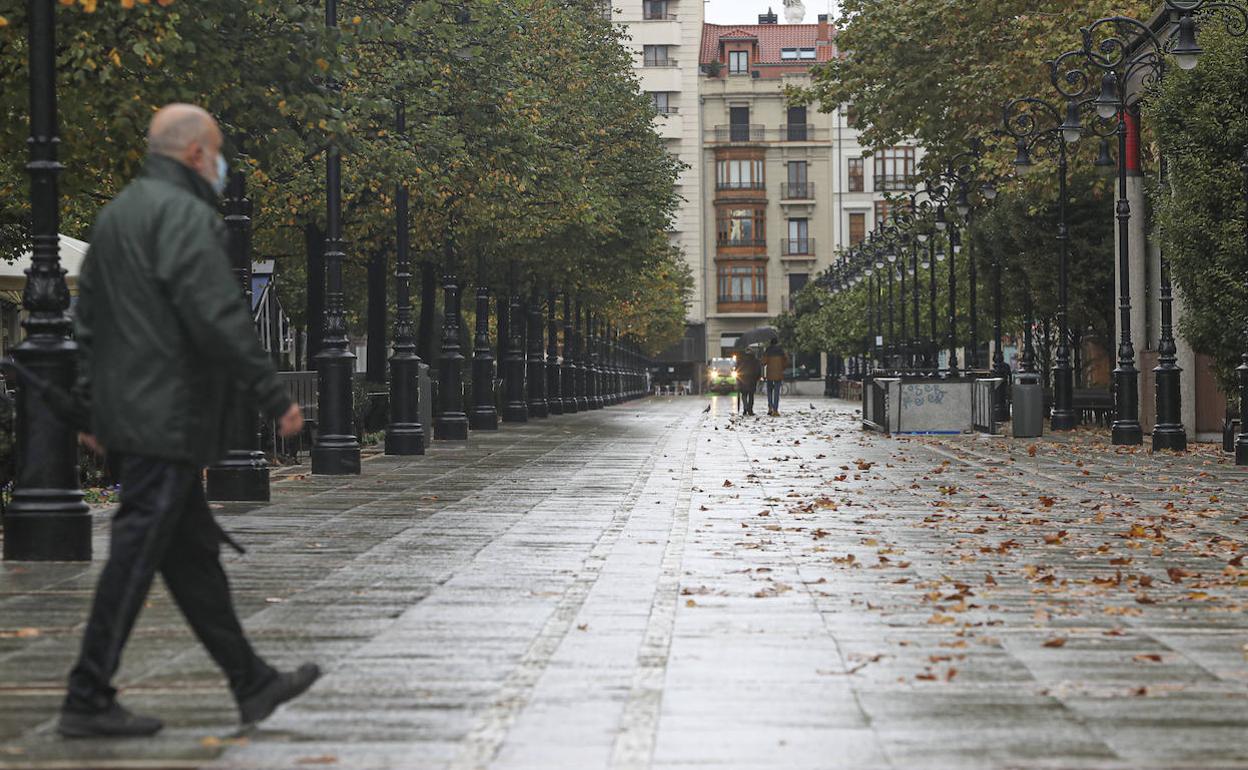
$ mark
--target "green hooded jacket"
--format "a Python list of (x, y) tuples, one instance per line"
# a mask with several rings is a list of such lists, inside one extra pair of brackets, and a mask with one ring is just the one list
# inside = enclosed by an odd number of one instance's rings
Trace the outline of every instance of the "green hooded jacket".
[(212, 187), (197, 173), (173, 158), (151, 155), (140, 175), (103, 209), (95, 223), (80, 278), (75, 318), (80, 354), (78, 389), (90, 401), (91, 431), (108, 451), (206, 465), (224, 456), (229, 405), (242, 393), (270, 417), (281, 416), (291, 405), (266, 352), (260, 346), (250, 313), (228, 259), (225, 228)]

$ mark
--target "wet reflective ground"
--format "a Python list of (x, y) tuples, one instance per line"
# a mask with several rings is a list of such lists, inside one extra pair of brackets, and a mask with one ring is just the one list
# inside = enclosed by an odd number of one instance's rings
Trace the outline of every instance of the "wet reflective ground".
[[(1182, 458), (1115, 450), (1094, 433), (1035, 442), (971, 437), (897, 440), (860, 432), (852, 404), (790, 397), (780, 418), (736, 418), (731, 397), (654, 399), (505, 429), (410, 461), (373, 456), (360, 479), (301, 478), (291, 470), (268, 507), (226, 506), (220, 518), (251, 552), (226, 558), (242, 617), (260, 651), (283, 666), (316, 659), (328, 674), (310, 693), (252, 732), (240, 735), (224, 684), (161, 588), (154, 592), (127, 653), (120, 680), (126, 704), (164, 717), (169, 725), (155, 740), (64, 743), (50, 731), (99, 565), (0, 565), (0, 768), (494, 768), (544, 770), (651, 768), (1248, 768), (1248, 620), (1245, 616), (1245, 475), (1207, 447)], [(102, 513), (96, 556), (107, 548)]]

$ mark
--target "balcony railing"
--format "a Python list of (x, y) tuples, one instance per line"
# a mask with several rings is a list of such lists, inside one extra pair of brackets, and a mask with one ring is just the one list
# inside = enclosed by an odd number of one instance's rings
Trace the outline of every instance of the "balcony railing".
[(781, 124), (779, 134), (779, 141), (787, 141), (791, 142), (802, 141), (816, 141), (826, 138), (827, 134), (826, 129), (818, 128), (809, 124)]
[(781, 184), (781, 196), (782, 200), (810, 200), (815, 198), (815, 186), (813, 182), (787, 182)]
[(670, 105), (665, 108), (661, 108), (656, 105), (656, 110), (659, 115), (673, 115), (679, 113), (679, 107), (676, 105)]
[(815, 252), (815, 238), (785, 238), (781, 240), (781, 256), (814, 256)]
[(914, 177), (910, 175), (886, 174), (878, 174), (874, 176), (875, 191), (879, 192), (890, 191), (902, 191), (914, 189)]
[(646, 11), (643, 15), (643, 20), (654, 20), (673, 21), (677, 19), (677, 15), (673, 13), (656, 11), (654, 12)]
[(765, 183), (761, 181), (729, 181), (725, 182), (716, 182), (716, 191), (731, 190), (765, 190)]
[(714, 142), (765, 142), (766, 131), (765, 126), (756, 124), (733, 124), (731, 125), (719, 125), (715, 126), (712, 133)]
[(731, 294), (727, 295), (721, 294), (718, 297), (718, 304), (767, 304), (767, 298), (765, 294)]
[(669, 58), (670, 59), (658, 60), (643, 60), (643, 68), (667, 68), (679, 66), (677, 60)]
[(766, 243), (765, 239), (759, 238), (747, 238), (731, 239), (717, 238), (717, 245), (721, 247), (765, 247)]

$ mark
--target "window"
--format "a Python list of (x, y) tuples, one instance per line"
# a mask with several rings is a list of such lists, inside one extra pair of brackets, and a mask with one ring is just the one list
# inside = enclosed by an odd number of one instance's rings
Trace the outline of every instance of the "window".
[(816, 53), (815, 48), (800, 48), (798, 50), (799, 58), (805, 60), (812, 60), (816, 58)]
[(817, 57), (815, 48), (797, 48), (781, 48), (781, 60), (813, 60)]
[(849, 213), (849, 245), (857, 245), (864, 241), (866, 236), (866, 230), (865, 213), (857, 212)]
[(671, 46), (667, 45), (643, 45), (643, 65), (647, 67), (661, 67), (672, 66), (676, 63), (669, 58), (669, 54)]
[(805, 141), (808, 139), (806, 106), (793, 106), (788, 108), (787, 113), (787, 135), (786, 137), (788, 141)]
[(660, 114), (670, 114), (676, 112), (676, 107), (674, 103), (673, 92), (648, 92), (652, 100), (653, 105), (656, 111)]
[(808, 220), (804, 218), (793, 218), (788, 220), (788, 237), (781, 254), (788, 255), (806, 255), (811, 253), (813, 244), (809, 237)]
[(786, 310), (793, 310), (794, 297), (808, 284), (808, 273), (790, 273), (788, 276), (788, 286), (789, 296)]
[(717, 175), (716, 189), (764, 189), (763, 159), (749, 160), (718, 160), (716, 165)]
[(813, 186), (808, 181), (808, 161), (790, 161), (787, 165), (787, 181), (788, 185), (785, 197), (792, 199), (804, 199), (813, 198)]
[(798, 59), (798, 48), (781, 48), (781, 60), (794, 60)]
[(858, 113), (856, 107), (851, 104), (844, 107), (843, 111), (846, 126), (852, 128), (856, 127), (858, 122)]
[(860, 157), (855, 158), (848, 158), (848, 192), (864, 192), (864, 159)]
[(668, 12), (668, 0), (644, 0), (643, 5), (643, 19), (648, 20), (662, 20), (672, 18)]
[(717, 240), (720, 245), (735, 246), (752, 246), (763, 245), (765, 236), (764, 227), (765, 209), (745, 208), (720, 208), (717, 213)]
[(874, 205), (874, 222), (877, 226), (880, 222), (889, 223), (892, 211), (896, 207), (892, 202), (885, 200), (880, 201), (876, 201)]
[(751, 141), (750, 121), (750, 111), (749, 107), (729, 107), (730, 129), (730, 135), (729, 137), (731, 141)]
[(729, 51), (729, 74), (744, 74), (749, 72), (749, 55), (748, 51)]
[(913, 147), (893, 147), (881, 151), (875, 155), (875, 191), (909, 190), (913, 184), (915, 158), (915, 151)]
[(718, 301), (722, 304), (741, 303), (766, 304), (766, 265), (753, 263), (720, 263), (717, 267), (718, 289)]

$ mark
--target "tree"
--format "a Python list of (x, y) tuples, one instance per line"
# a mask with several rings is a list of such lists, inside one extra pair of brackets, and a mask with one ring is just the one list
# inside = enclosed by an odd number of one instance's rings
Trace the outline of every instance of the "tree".
[(1233, 388), (1234, 371), (1245, 348), (1248, 319), (1248, 255), (1245, 251), (1245, 230), (1248, 226), (1242, 168), (1248, 137), (1248, 116), (1243, 95), (1248, 91), (1248, 39), (1229, 37), (1217, 22), (1202, 27), (1201, 44), (1205, 50), (1195, 71), (1171, 70), (1146, 108), (1145, 121), (1152, 124), (1168, 171), (1165, 185), (1152, 191), (1161, 248), (1171, 263), (1173, 279), (1184, 299), (1179, 329), (1195, 350), (1213, 355), (1222, 387), (1229, 392)]

